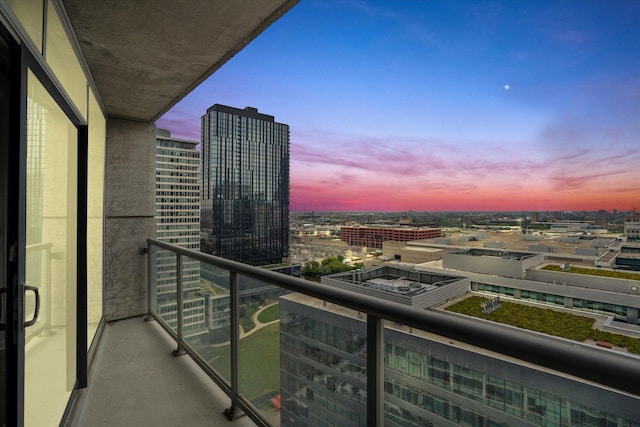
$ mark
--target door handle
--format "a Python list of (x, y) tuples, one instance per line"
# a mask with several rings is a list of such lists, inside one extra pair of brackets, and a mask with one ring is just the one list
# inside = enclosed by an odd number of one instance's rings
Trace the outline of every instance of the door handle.
[(37, 287), (26, 285), (24, 285), (24, 290), (25, 294), (28, 291), (33, 291), (35, 295), (36, 300), (35, 301), (35, 309), (34, 314), (32, 319), (24, 322), (24, 328), (29, 327), (33, 325), (37, 322), (39, 314), (40, 306), (40, 300), (39, 291)]
[(4, 288), (0, 288), (0, 299), (1, 297), (0, 306), (0, 331), (3, 331), (7, 329), (6, 318), (5, 319), (6, 311), (6, 297), (7, 291), (6, 287), (2, 287)]

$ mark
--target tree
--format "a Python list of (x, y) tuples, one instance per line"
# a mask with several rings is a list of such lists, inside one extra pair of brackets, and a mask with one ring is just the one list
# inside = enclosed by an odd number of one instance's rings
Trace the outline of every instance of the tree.
[(310, 261), (306, 262), (303, 268), (303, 275), (319, 277), (324, 275), (350, 271), (356, 269), (356, 267), (343, 263), (344, 257), (341, 255), (337, 257), (329, 257), (324, 259), (319, 263), (316, 261)]
[(320, 265), (321, 264), (316, 261), (310, 261), (306, 262), (303, 268), (303, 275), (312, 276), (317, 276), (320, 269)]

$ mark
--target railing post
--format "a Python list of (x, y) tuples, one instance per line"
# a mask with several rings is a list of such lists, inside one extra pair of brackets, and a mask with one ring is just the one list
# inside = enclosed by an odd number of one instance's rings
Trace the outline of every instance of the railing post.
[(230, 297), (231, 331), (231, 359), (230, 363), (231, 397), (232, 400), (230, 408), (225, 409), (224, 413), (230, 420), (234, 419), (236, 408), (236, 401), (239, 393), (238, 388), (239, 378), (238, 374), (239, 338), (240, 334), (239, 321), (239, 277), (236, 272), (230, 271)]
[(382, 427), (384, 424), (384, 320), (368, 313), (367, 318), (367, 425), (370, 427)]
[(173, 351), (174, 357), (185, 353), (183, 346), (183, 311), (184, 307), (183, 300), (183, 285), (182, 281), (183, 271), (183, 255), (177, 254), (176, 263), (176, 290), (177, 296), (176, 300), (177, 318), (177, 348)]
[(149, 321), (155, 320), (152, 315), (153, 307), (153, 299), (155, 295), (156, 291), (154, 284), (156, 283), (156, 252), (152, 250), (152, 245), (148, 242), (146, 251), (147, 257), (147, 302), (148, 306), (147, 311), (147, 315), (144, 320)]

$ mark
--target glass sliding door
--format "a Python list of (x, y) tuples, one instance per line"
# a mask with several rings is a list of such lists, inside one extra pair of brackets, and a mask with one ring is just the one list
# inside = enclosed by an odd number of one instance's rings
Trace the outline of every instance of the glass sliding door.
[[(7, 317), (7, 312), (9, 297), (7, 292), (11, 279), (8, 270), (10, 239), (7, 234), (8, 226), (8, 202), (9, 176), (8, 172), (9, 158), (9, 111), (10, 71), (9, 67), (10, 59), (10, 52), (8, 44), (4, 38), (0, 35), (0, 322), (3, 326), (0, 331), (0, 426), (10, 425), (7, 414), (8, 406), (7, 402), (8, 394), (7, 386), (8, 374), (8, 349), (10, 336), (7, 326), (10, 321)], [(14, 366), (10, 370), (15, 372)]]
[[(102, 236), (105, 123), (96, 95), (89, 93), (87, 80), (54, 0), (8, 0), (8, 7), (0, 7), (0, 110), (0, 374), (0, 426), (56, 426), (65, 421), (65, 415), (73, 403), (74, 390), (87, 384), (87, 347), (98, 330), (102, 315)], [(90, 154), (92, 168), (91, 237), (95, 246), (90, 254), (92, 264), (87, 268), (87, 158)], [(87, 331), (87, 269), (95, 284), (89, 293), (92, 303), (92, 329)], [(93, 142), (89, 155), (88, 139)], [(88, 128), (90, 114), (93, 129)]]
[(26, 320), (37, 318), (34, 324), (24, 329), (24, 426), (58, 425), (63, 416), (67, 403), (76, 383), (77, 319), (76, 303), (77, 295), (77, 255), (78, 167), (78, 130), (32, 72), (27, 71), (26, 155), (25, 260), (25, 273), (24, 316)]

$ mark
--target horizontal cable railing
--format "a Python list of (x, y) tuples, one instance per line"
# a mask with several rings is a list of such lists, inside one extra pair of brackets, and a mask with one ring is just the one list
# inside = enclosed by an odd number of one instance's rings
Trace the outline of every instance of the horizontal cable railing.
[[(228, 394), (232, 402), (227, 414), (232, 419), (237, 407), (259, 424), (266, 425), (271, 424), (238, 390), (238, 360), (240, 329), (239, 324), (239, 276), (254, 279), (281, 289), (302, 294), (366, 314), (366, 341), (367, 425), (382, 425), (384, 421), (384, 321), (394, 322), (473, 346), (566, 374), (632, 395), (640, 395), (640, 357), (620, 354), (577, 342), (556, 338), (445, 312), (419, 309), (395, 302), (309, 281), (173, 245), (153, 239), (147, 239), (149, 250), (149, 317), (157, 320), (178, 342), (177, 352), (187, 352), (217, 384)], [(185, 258), (205, 264), (228, 272), (229, 291), (230, 365), (225, 376), (193, 350), (184, 337), (183, 294), (182, 272), (185, 268)], [(153, 251), (167, 251), (176, 257), (169, 269), (176, 274), (175, 298), (170, 301), (178, 307), (175, 320), (169, 315), (163, 316), (158, 310), (156, 279), (158, 264)]]

